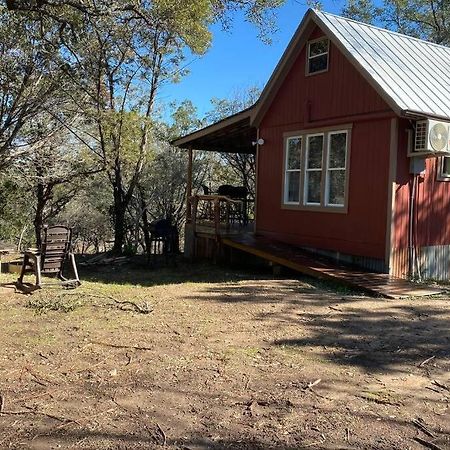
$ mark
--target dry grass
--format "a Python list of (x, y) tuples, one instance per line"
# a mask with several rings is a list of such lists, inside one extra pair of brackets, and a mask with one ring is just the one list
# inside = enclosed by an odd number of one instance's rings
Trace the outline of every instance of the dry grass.
[[(405, 449), (424, 449), (414, 438), (419, 437), (442, 448), (449, 448), (450, 354), (450, 302), (444, 298), (396, 301), (370, 298), (304, 279), (279, 278), (206, 266), (181, 266), (153, 271), (123, 267), (83, 275), (84, 285), (76, 290), (46, 289), (27, 297), (2, 287), (0, 295), (0, 326), (1, 332), (0, 393), (3, 413), (0, 417), (0, 449), (160, 449), (300, 449), (304, 448)], [(124, 308), (112, 299), (150, 306), (153, 312), (141, 315), (131, 306)], [(412, 422), (419, 418), (432, 437)], [(2, 284), (13, 278), (1, 275)]]

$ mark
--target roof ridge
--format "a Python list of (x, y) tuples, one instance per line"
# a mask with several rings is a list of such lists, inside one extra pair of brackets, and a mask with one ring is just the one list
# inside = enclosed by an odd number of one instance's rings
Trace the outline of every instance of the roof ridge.
[(378, 26), (360, 21), (350, 18), (336, 14), (315, 9), (313, 9), (314, 13), (318, 15), (329, 16), (342, 20), (355, 23), (369, 28), (373, 28), (379, 31), (399, 36), (399, 37), (417, 41), (421, 43), (436, 47), (445, 49), (450, 51), (450, 47), (445, 45), (439, 44), (402, 33)]

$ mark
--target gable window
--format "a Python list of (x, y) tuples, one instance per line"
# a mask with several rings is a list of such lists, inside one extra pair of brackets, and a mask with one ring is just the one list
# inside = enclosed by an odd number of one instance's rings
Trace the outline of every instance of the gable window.
[(450, 181), (450, 157), (441, 157), (439, 162), (438, 179), (438, 180), (443, 181)]
[(321, 38), (316, 40), (308, 42), (307, 63), (307, 74), (312, 74), (326, 71), (328, 69), (329, 53), (329, 40), (326, 38)]
[(286, 150), (285, 173), (285, 203), (290, 204), (299, 204), (300, 184), (301, 154), (302, 141), (301, 137), (287, 138)]
[(345, 212), (347, 204), (347, 193), (349, 129), (310, 133), (304, 132), (294, 136), (286, 137), (285, 158), (284, 193), (284, 204), (305, 209), (333, 210)]

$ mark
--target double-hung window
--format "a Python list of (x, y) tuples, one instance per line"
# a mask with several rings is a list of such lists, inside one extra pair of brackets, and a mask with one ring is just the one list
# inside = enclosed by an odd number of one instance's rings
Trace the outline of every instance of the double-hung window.
[(325, 205), (328, 206), (344, 207), (345, 203), (346, 173), (347, 147), (347, 131), (337, 131), (335, 132), (330, 132), (328, 136), (327, 169), (325, 196)]
[(324, 134), (318, 134), (316, 135), (308, 135), (307, 138), (306, 161), (305, 174), (304, 203), (307, 205), (315, 205), (320, 206), (321, 202), (322, 182), (322, 170), (323, 152)]
[(307, 73), (308, 75), (316, 73), (324, 72), (328, 70), (329, 52), (329, 40), (326, 38), (322, 38), (308, 42), (307, 65)]
[(294, 136), (286, 137), (285, 156), (284, 189), (284, 204), (291, 207), (298, 207), (302, 209), (346, 211), (347, 203), (348, 155), (349, 139), (349, 129), (309, 133), (301, 132)]
[(300, 186), (301, 153), (302, 143), (302, 137), (287, 138), (286, 154), (285, 167), (286, 167), (285, 174), (285, 191), (284, 200), (286, 204), (299, 204)]

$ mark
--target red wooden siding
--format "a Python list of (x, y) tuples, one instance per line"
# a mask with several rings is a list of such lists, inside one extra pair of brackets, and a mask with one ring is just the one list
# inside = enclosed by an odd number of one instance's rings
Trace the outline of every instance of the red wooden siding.
[[(450, 198), (450, 182), (441, 181), (437, 180), (439, 159), (430, 157), (426, 162), (426, 171), (424, 177), (419, 180), (417, 191), (417, 202), (415, 214), (416, 227), (415, 238), (417, 247), (425, 247), (445, 245), (450, 245)], [(409, 209), (411, 182), (412, 178), (409, 172), (409, 166), (410, 160), (407, 156), (407, 130), (410, 126), (407, 120), (401, 120), (399, 130), (399, 143), (397, 169), (394, 222), (395, 228), (393, 244), (395, 259), (395, 274), (400, 275), (407, 273), (407, 256)]]
[[(331, 45), (329, 68), (328, 72), (305, 77), (306, 51), (302, 50), (261, 123), (260, 136), (266, 141), (260, 150), (258, 165), (257, 233), (269, 235), (290, 243), (378, 259), (385, 259), (390, 137), (390, 119), (394, 114), (381, 98), (337, 48)], [(337, 125), (352, 123), (348, 213), (317, 212), (281, 209), (283, 176), (283, 132), (317, 128), (324, 125)], [(313, 33), (313, 38), (319, 34), (317, 28)]]
[[(341, 119), (369, 113), (390, 112), (390, 108), (384, 101), (334, 45), (330, 44), (329, 71), (305, 77), (306, 47), (302, 50), (284, 82), (261, 124), (261, 130), (275, 126), (294, 124), (299, 126), (313, 128), (319, 122), (323, 120), (341, 122)], [(309, 123), (307, 123), (306, 111), (309, 107), (310, 113)], [(316, 38), (319, 34), (316, 29), (312, 34), (312, 38)]]

